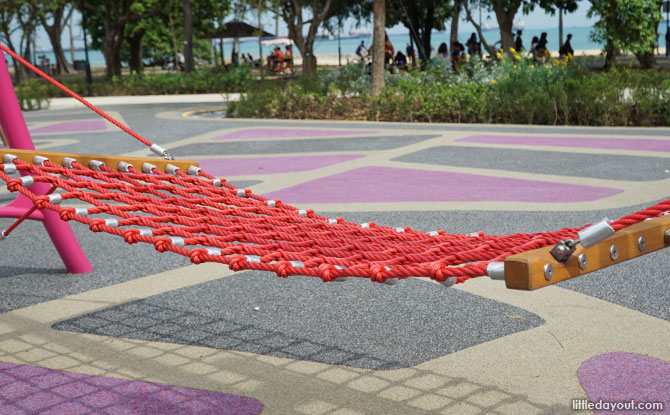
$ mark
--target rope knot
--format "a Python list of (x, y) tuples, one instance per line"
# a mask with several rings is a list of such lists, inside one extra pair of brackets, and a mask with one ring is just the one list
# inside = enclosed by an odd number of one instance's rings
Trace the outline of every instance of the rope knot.
[(369, 273), (370, 271), (372, 281), (381, 283), (385, 282), (387, 278), (386, 275), (388, 271), (387, 270), (384, 266), (377, 264), (376, 264), (372, 266), (371, 265)]
[(39, 196), (34, 199), (34, 204), (36, 208), (41, 210), (45, 208), (47, 203), (49, 203), (49, 200), (48, 196)]
[(444, 281), (447, 276), (443, 264), (439, 262), (434, 262), (430, 264), (430, 278), (434, 280), (442, 282), (443, 281)]
[(22, 181), (20, 179), (14, 178), (7, 181), (7, 186), (6, 184), (7, 189), (11, 192), (17, 192), (22, 185)]
[(285, 261), (281, 261), (277, 263), (276, 272), (276, 273), (279, 277), (286, 278), (290, 275), (289, 270), (288, 270), (291, 266), (290, 262)]
[(329, 282), (333, 281), (337, 278), (334, 274), (337, 272), (337, 268), (331, 264), (327, 264), (323, 263), (323, 264), (319, 265), (318, 269), (320, 278), (325, 282)]
[(123, 232), (123, 237), (126, 243), (131, 244), (138, 242), (138, 238), (140, 235), (140, 231), (137, 229), (128, 229)]
[(195, 264), (198, 264), (206, 262), (204, 256), (208, 254), (207, 250), (203, 248), (196, 248), (191, 251), (189, 255), (190, 260)]
[(92, 220), (91, 221), (89, 225), (89, 229), (94, 232), (99, 232), (103, 231), (102, 227), (105, 225), (105, 221), (103, 219), (97, 218)]
[(228, 265), (231, 270), (235, 271), (239, 271), (243, 269), (244, 269), (244, 265), (246, 262), (246, 257), (243, 255), (234, 255), (230, 257), (230, 261)]
[(60, 219), (64, 221), (69, 221), (73, 219), (74, 219), (75, 213), (75, 209), (70, 207), (64, 207), (66, 208), (62, 208), (59, 212)]
[(154, 241), (154, 246), (156, 250), (162, 253), (166, 251), (167, 250), (169, 245), (171, 245), (171, 241), (168, 238), (162, 237), (158, 238)]

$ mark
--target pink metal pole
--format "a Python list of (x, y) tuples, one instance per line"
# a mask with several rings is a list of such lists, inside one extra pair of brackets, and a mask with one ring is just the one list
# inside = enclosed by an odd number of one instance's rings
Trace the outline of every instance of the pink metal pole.
[[(0, 50), (0, 123), (10, 148), (31, 150), (35, 149), (20, 108), (3, 54)], [(69, 272), (76, 274), (90, 272), (92, 268), (71, 229), (68, 223), (61, 220), (57, 213), (47, 208), (40, 211), (36, 211), (28, 218), (42, 221), (53, 243)], [(20, 194), (10, 205), (0, 208), (0, 217), (19, 217), (32, 205), (32, 201)], [(51, 187), (45, 183), (36, 183), (30, 188), (33, 193), (40, 195), (45, 194)]]

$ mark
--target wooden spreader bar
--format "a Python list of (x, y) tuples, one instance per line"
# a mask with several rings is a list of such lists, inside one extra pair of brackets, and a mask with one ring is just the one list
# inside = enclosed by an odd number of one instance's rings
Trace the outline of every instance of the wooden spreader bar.
[(566, 262), (558, 262), (550, 253), (552, 246), (530, 251), (508, 257), (504, 262), (504, 275), (507, 288), (525, 290), (534, 290), (591, 272), (637, 257), (665, 248), (670, 247), (670, 215), (659, 217), (641, 222), (622, 229), (602, 242), (588, 248), (584, 248), (578, 243), (575, 250)]
[(62, 165), (64, 158), (70, 158), (74, 159), (80, 164), (87, 167), (92, 160), (96, 160), (104, 163), (108, 167), (117, 170), (120, 162), (124, 162), (132, 165), (141, 173), (144, 163), (149, 163), (155, 166), (161, 171), (165, 172), (168, 165), (170, 164), (177, 167), (186, 173), (190, 166), (199, 167), (198, 162), (186, 160), (167, 160), (160, 158), (99, 155), (69, 153), (53, 152), (37, 150), (22, 150), (10, 148), (0, 148), (0, 163), (5, 154), (11, 154), (16, 156), (23, 161), (32, 164), (35, 157), (39, 156), (47, 158), (54, 164), (58, 165)]

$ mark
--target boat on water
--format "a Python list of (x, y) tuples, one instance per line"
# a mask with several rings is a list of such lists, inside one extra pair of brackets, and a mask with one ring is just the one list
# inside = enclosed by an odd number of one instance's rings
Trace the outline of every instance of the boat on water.
[(341, 39), (355, 39), (359, 38), (363, 39), (368, 38), (372, 36), (372, 32), (368, 29), (363, 29), (365, 30), (355, 31), (350, 31), (348, 36), (342, 36)]
[[(524, 30), (525, 28), (525, 22), (521, 19), (515, 19), (514, 23), (513, 24), (512, 31), (513, 33), (517, 31), (518, 30)], [(481, 31), (484, 32), (489, 32), (498, 31), (500, 30), (498, 26), (492, 26), (486, 23), (485, 23), (481, 25)]]

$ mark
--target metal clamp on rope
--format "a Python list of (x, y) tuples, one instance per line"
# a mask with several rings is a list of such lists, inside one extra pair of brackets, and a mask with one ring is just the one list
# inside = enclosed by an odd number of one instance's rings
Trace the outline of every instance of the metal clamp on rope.
[(201, 170), (199, 167), (193, 166), (189, 166), (187, 170), (187, 174), (189, 175), (198, 176)]
[(124, 172), (128, 173), (130, 167), (134, 167), (132, 164), (122, 161), (118, 163), (118, 170)]
[(24, 187), (30, 187), (34, 185), (35, 183), (35, 181), (33, 177), (31, 176), (24, 176), (20, 178), (21, 182), (21, 185)]
[(0, 241), (4, 240), (8, 237), (5, 234), (5, 230), (1, 231), (0, 232)]
[(172, 164), (167, 164), (165, 168), (167, 173), (173, 175), (177, 176), (177, 171), (181, 171), (182, 170), (178, 167)]
[(17, 171), (16, 166), (12, 163), (4, 163), (3, 165), (3, 169), (4, 173), (8, 175), (11, 174), (15, 173)]
[(62, 165), (67, 168), (72, 169), (73, 168), (72, 163), (77, 162), (77, 160), (73, 158), (68, 157), (64, 157), (62, 161)]
[(60, 204), (62, 201), (63, 200), (61, 194), (52, 194), (48, 196), (49, 202), (55, 205)]
[(487, 274), (491, 279), (496, 280), (505, 280), (504, 267), (504, 262), (500, 261), (495, 262), (490, 262), (487, 266)]
[(157, 155), (161, 156), (162, 157), (167, 160), (174, 160), (174, 157), (167, 152), (167, 151), (157, 144), (153, 144), (150, 146), (150, 150)]
[(50, 160), (46, 157), (40, 156), (35, 156), (33, 159), (33, 164), (36, 165), (40, 166), (44, 166), (44, 162), (49, 161)]
[(550, 252), (555, 259), (560, 262), (565, 262), (574, 251), (577, 243), (580, 243), (585, 248), (593, 246), (603, 241), (609, 237), (615, 234), (615, 230), (610, 225), (610, 221), (606, 218), (578, 232), (579, 239), (577, 240), (567, 239), (556, 244)]
[(4, 163), (12, 163), (13, 165), (13, 160), (18, 159), (18, 156), (11, 154), (5, 154), (3, 158)]
[(101, 167), (106, 165), (105, 164), (105, 163), (101, 161), (96, 160), (92, 160), (89, 162), (89, 166), (92, 170), (101, 171)]
[(154, 165), (150, 163), (143, 163), (142, 168), (142, 172), (146, 174), (153, 174), (153, 170), (158, 168)]

